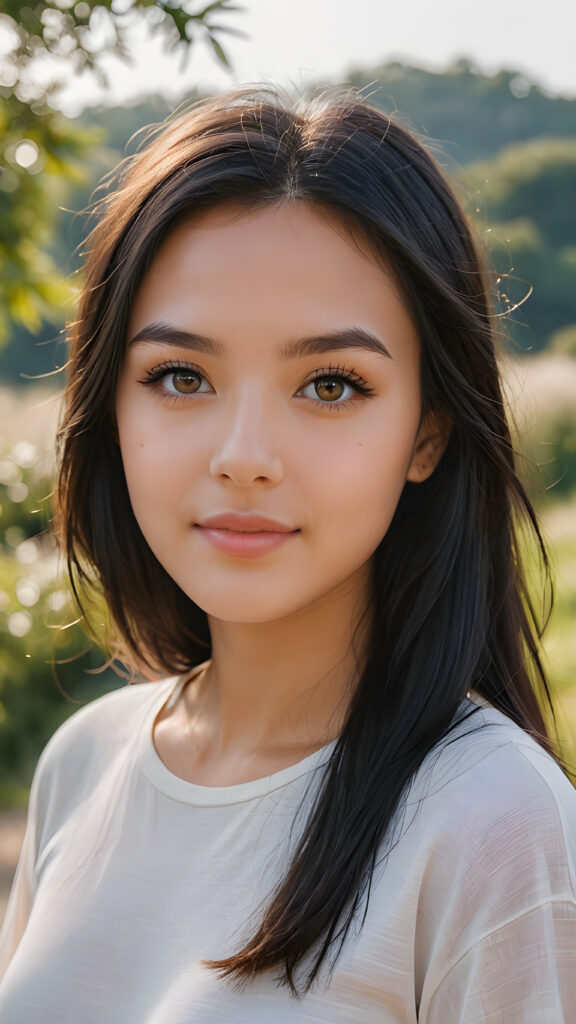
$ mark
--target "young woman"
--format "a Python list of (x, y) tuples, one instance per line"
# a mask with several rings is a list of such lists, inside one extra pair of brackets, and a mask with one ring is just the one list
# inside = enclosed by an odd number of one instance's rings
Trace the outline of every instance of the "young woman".
[(465, 217), (437, 165), (407, 129), (351, 95), (289, 104), (270, 91), (239, 91), (202, 104), (170, 123), (126, 168), (91, 237), (78, 320), (73, 329), (60, 446), (57, 531), (83, 606), (91, 590), (104, 595), (123, 660), (156, 681), (125, 686), (79, 711), (56, 732), (40, 759), (31, 793), (28, 829), (2, 936), (1, 1024), (191, 1024), (195, 1022), (377, 1022), (555, 1024), (576, 1020), (576, 794), (556, 757), (541, 708), (548, 694), (538, 655), (538, 633), (524, 586), (517, 534), (536, 519), (517, 476), (495, 358), (495, 327), (484, 274)]

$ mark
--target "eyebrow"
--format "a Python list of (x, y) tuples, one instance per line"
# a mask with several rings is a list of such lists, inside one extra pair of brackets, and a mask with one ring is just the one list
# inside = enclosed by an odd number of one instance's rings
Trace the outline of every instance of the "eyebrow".
[[(329, 331), (309, 337), (288, 340), (282, 343), (279, 349), (280, 359), (288, 360), (335, 351), (349, 349), (359, 349), (393, 358), (381, 340), (372, 333), (360, 327), (351, 326), (346, 328)], [(216, 339), (180, 329), (163, 322), (152, 322), (141, 329), (129, 342), (130, 346), (137, 343), (157, 343), (190, 349), (208, 355), (224, 359), (226, 352), (226, 346)]]

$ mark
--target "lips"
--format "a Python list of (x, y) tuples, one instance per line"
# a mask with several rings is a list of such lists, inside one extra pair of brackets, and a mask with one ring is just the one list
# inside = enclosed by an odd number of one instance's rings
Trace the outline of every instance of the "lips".
[(270, 554), (287, 544), (293, 543), (300, 529), (293, 529), (284, 523), (258, 514), (225, 513), (209, 518), (195, 526), (204, 540), (225, 555), (243, 559), (254, 559)]
[(243, 533), (271, 532), (276, 533), (289, 533), (298, 531), (282, 522), (256, 513), (223, 513), (208, 518), (197, 524), (198, 526), (211, 529), (226, 530)]

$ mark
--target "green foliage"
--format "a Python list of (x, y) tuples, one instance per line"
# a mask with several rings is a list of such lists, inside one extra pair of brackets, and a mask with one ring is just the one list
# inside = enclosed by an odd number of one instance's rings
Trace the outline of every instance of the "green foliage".
[(551, 335), (574, 319), (574, 282), (576, 270), (576, 207), (573, 198), (576, 175), (576, 138), (570, 139), (541, 139), (507, 147), (493, 160), (473, 164), (466, 168), (462, 178), (473, 201), (473, 218), (480, 234), (489, 245), (491, 258), (498, 275), (502, 310), (508, 309), (528, 299), (510, 321), (510, 333), (522, 349), (536, 351), (545, 347)]
[[(218, 15), (241, 10), (229, 0), (217, 0), (206, 5), (188, 2), (132, 0), (119, 12), (113, 0), (42, 0), (28, 4), (5, 0), (0, 17), (0, 28), (9, 46), (0, 64), (0, 344), (7, 339), (14, 325), (36, 333), (46, 321), (61, 325), (71, 311), (71, 288), (64, 283), (62, 272), (49, 248), (61, 206), (67, 205), (73, 186), (90, 183), (89, 156), (103, 137), (101, 127), (83, 128), (56, 112), (48, 103), (63, 78), (89, 69), (104, 81), (100, 59), (112, 52), (129, 61), (129, 33), (136, 19), (145, 20), (154, 32), (161, 35), (167, 45), (187, 55), (198, 32), (208, 40), (218, 62), (229, 64), (218, 38), (233, 29), (218, 22)], [(48, 83), (35, 74), (39, 65), (52, 71)]]
[(0, 95), (0, 132), (3, 165), (0, 179), (0, 342), (7, 337), (11, 324), (20, 323), (31, 331), (37, 331), (44, 320), (59, 322), (70, 309), (71, 290), (63, 281), (61, 272), (49, 252), (49, 246), (58, 216), (58, 209), (67, 197), (67, 183), (84, 181), (85, 177), (81, 162), (96, 139), (96, 133), (74, 127), (62, 116), (46, 109), (36, 111), (13, 95), (8, 97)]
[(568, 411), (549, 409), (546, 415), (524, 428), (522, 435), (517, 443), (522, 456), (521, 471), (536, 506), (542, 506), (546, 499), (556, 501), (570, 499), (576, 492), (576, 403), (573, 412)]
[[(88, 69), (105, 82), (100, 60), (104, 54), (113, 53), (125, 60), (130, 60), (129, 34), (136, 18), (144, 20), (155, 33), (163, 36), (166, 45), (180, 47), (185, 56), (199, 29), (204, 34), (220, 62), (229, 65), (218, 38), (224, 32), (235, 31), (213, 19), (219, 15), (241, 10), (230, 0), (216, 0), (204, 6), (188, 0), (180, 4), (167, 0), (128, 0), (121, 8), (112, 0), (41, 0), (29, 5), (13, 0), (4, 0), (2, 26), (13, 43), (6, 58), (3, 79), (11, 80), (19, 97), (27, 101), (43, 94), (30, 73), (39, 62), (66, 63), (68, 74), (78, 74)], [(58, 71), (52, 86), (52, 90), (62, 75)]]
[(500, 222), (529, 217), (537, 229), (542, 243), (559, 248), (573, 245), (576, 238), (576, 204), (574, 200), (574, 189), (576, 178), (576, 139), (537, 139), (504, 148), (495, 159), (469, 165), (465, 176), (477, 184), (482, 203), (487, 205), (491, 216)]
[[(100, 108), (87, 110), (80, 119), (70, 121), (52, 111), (52, 116), (63, 122), (75, 144), (81, 145), (83, 135), (87, 144), (75, 157), (78, 173), (54, 178), (54, 189), (62, 197), (59, 203), (50, 201), (50, 208), (42, 213), (37, 209), (34, 223), (44, 240), (41, 252), (42, 263), (49, 261), (58, 284), (64, 294), (71, 296), (73, 276), (80, 262), (79, 250), (89, 228), (89, 218), (86, 210), (97, 182), (117, 164), (128, 151), (136, 146), (138, 139), (128, 140), (144, 125), (163, 120), (171, 110), (169, 103), (158, 99), (150, 99), (143, 103), (125, 107), (106, 108), (106, 132), (102, 130), (103, 113)], [(9, 326), (9, 336), (4, 348), (0, 347), (0, 377), (17, 384), (26, 384), (29, 378), (54, 373), (55, 369), (64, 365), (67, 358), (66, 346), (61, 333), (66, 317), (71, 315), (71, 307), (56, 303), (44, 314), (44, 322), (38, 326), (37, 321), (30, 327), (23, 323), (5, 319)], [(36, 284), (38, 276), (29, 262), (22, 270), (24, 285), (28, 285), (32, 302), (37, 298)], [(35, 196), (39, 202), (48, 201), (47, 177), (43, 174), (35, 177)], [(15, 216), (26, 204), (17, 204), (12, 212)], [(54, 386), (61, 384), (61, 379), (55, 375)]]
[(348, 74), (346, 82), (362, 90), (370, 101), (390, 113), (397, 112), (415, 128), (431, 139), (438, 141), (449, 158), (461, 164), (494, 156), (504, 147), (514, 143), (542, 137), (575, 137), (574, 109), (576, 101), (550, 95), (518, 71), (502, 70), (492, 75), (483, 74), (469, 61), (459, 60), (445, 71), (437, 72), (397, 62), (390, 62), (377, 67), (357, 69)]
[(576, 786), (576, 634), (574, 628), (576, 617), (576, 502), (557, 509), (559, 520), (564, 519), (564, 523), (550, 524), (556, 533), (553, 556), (555, 571), (556, 592), (554, 612), (548, 629), (545, 634), (544, 645), (554, 694), (558, 710), (558, 731), (561, 742), (561, 751), (571, 770), (573, 781)]
[(425, 136), (432, 151), (437, 150), (440, 161), (463, 185), (469, 211), (499, 279), (497, 288), (498, 312), (513, 311), (505, 324), (517, 350), (536, 351), (546, 347), (550, 335), (574, 320), (574, 282), (576, 271), (576, 206), (573, 195), (576, 178), (576, 100), (551, 96), (519, 72), (504, 69), (493, 75), (482, 74), (470, 61), (460, 60), (441, 73), (396, 62), (351, 72), (347, 80), (386, 112), (394, 112)]
[(565, 355), (576, 358), (576, 324), (572, 323), (557, 331), (553, 334), (550, 340), (550, 351), (556, 354)]
[(490, 235), (490, 259), (496, 270), (496, 289), (501, 312), (512, 311), (505, 325), (517, 348), (524, 351), (536, 352), (547, 348), (550, 337), (574, 318), (574, 293), (575, 267), (570, 266), (566, 251), (544, 243), (538, 244), (538, 229), (528, 221), (492, 224)]
[(48, 531), (50, 480), (32, 444), (21, 442), (0, 457), (0, 771), (3, 782), (0, 792), (0, 807), (10, 806), (26, 799), (26, 788), (41, 750), (57, 726), (81, 704), (118, 685), (118, 677), (111, 672), (97, 673), (105, 659), (86, 637), (79, 625), (61, 571), (54, 543)]

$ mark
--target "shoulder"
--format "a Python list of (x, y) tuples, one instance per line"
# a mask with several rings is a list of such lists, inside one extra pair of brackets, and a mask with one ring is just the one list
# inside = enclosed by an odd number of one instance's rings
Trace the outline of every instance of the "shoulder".
[(433, 932), (450, 935), (464, 949), (480, 934), (486, 934), (544, 904), (567, 902), (576, 906), (576, 791), (552, 757), (528, 734), (499, 711), (485, 707), (457, 728), (453, 743), (441, 743), (425, 764), (414, 793), (413, 825), (421, 837), (423, 850), (421, 904), (427, 941), (433, 942)]
[(537, 741), (499, 710), (486, 706), (477, 709), (431, 752), (418, 775), (411, 799), (417, 801), (442, 829), (457, 830), (461, 843), (481, 842), (484, 850), (499, 842), (512, 850), (517, 846), (518, 832), (523, 834), (522, 850), (530, 848), (546, 835), (555, 837), (567, 847), (574, 863), (576, 859), (576, 790), (559, 766)]
[(422, 857), (418, 869), (419, 883), (415, 954), (421, 984), (425, 972), (432, 991), (442, 977), (472, 949), (480, 950), (507, 935), (502, 957), (511, 957), (521, 926), (527, 928), (533, 943), (537, 927), (542, 929), (542, 942), (546, 941), (546, 930), (561, 927), (557, 922), (576, 922), (576, 790), (554, 760), (531, 736), (495, 708), (484, 707), (456, 729), (453, 743), (440, 743), (425, 764), (418, 783), (412, 824), (421, 839)]
[(100, 738), (105, 738), (108, 745), (122, 743), (128, 735), (132, 735), (140, 718), (167, 699), (177, 682), (176, 678), (168, 678), (158, 682), (148, 682), (124, 685), (95, 699), (72, 714), (55, 732), (46, 746), (40, 758), (39, 765), (54, 756), (80, 744)]
[(151, 726), (153, 714), (166, 701), (176, 685), (178, 679), (170, 677), (161, 681), (125, 685), (98, 698), (73, 713), (55, 732), (43, 750), (35, 770), (31, 793), (31, 806), (46, 809), (53, 801), (53, 793), (58, 792), (58, 801), (65, 800), (73, 794), (80, 794), (88, 779), (93, 780), (119, 756), (133, 749), (136, 742), (141, 740), (148, 720)]
[[(499, 710), (485, 704), (477, 709), (478, 718), (472, 717), (458, 726), (455, 732), (455, 755), (458, 748), (469, 751), (470, 764), (466, 766), (461, 785), (475, 793), (477, 802), (493, 813), (507, 813), (511, 806), (521, 803), (528, 814), (535, 806), (539, 797), (567, 823), (566, 816), (573, 818), (576, 808), (576, 790), (554, 759), (538, 741)], [(474, 731), (469, 733), (470, 722)]]

